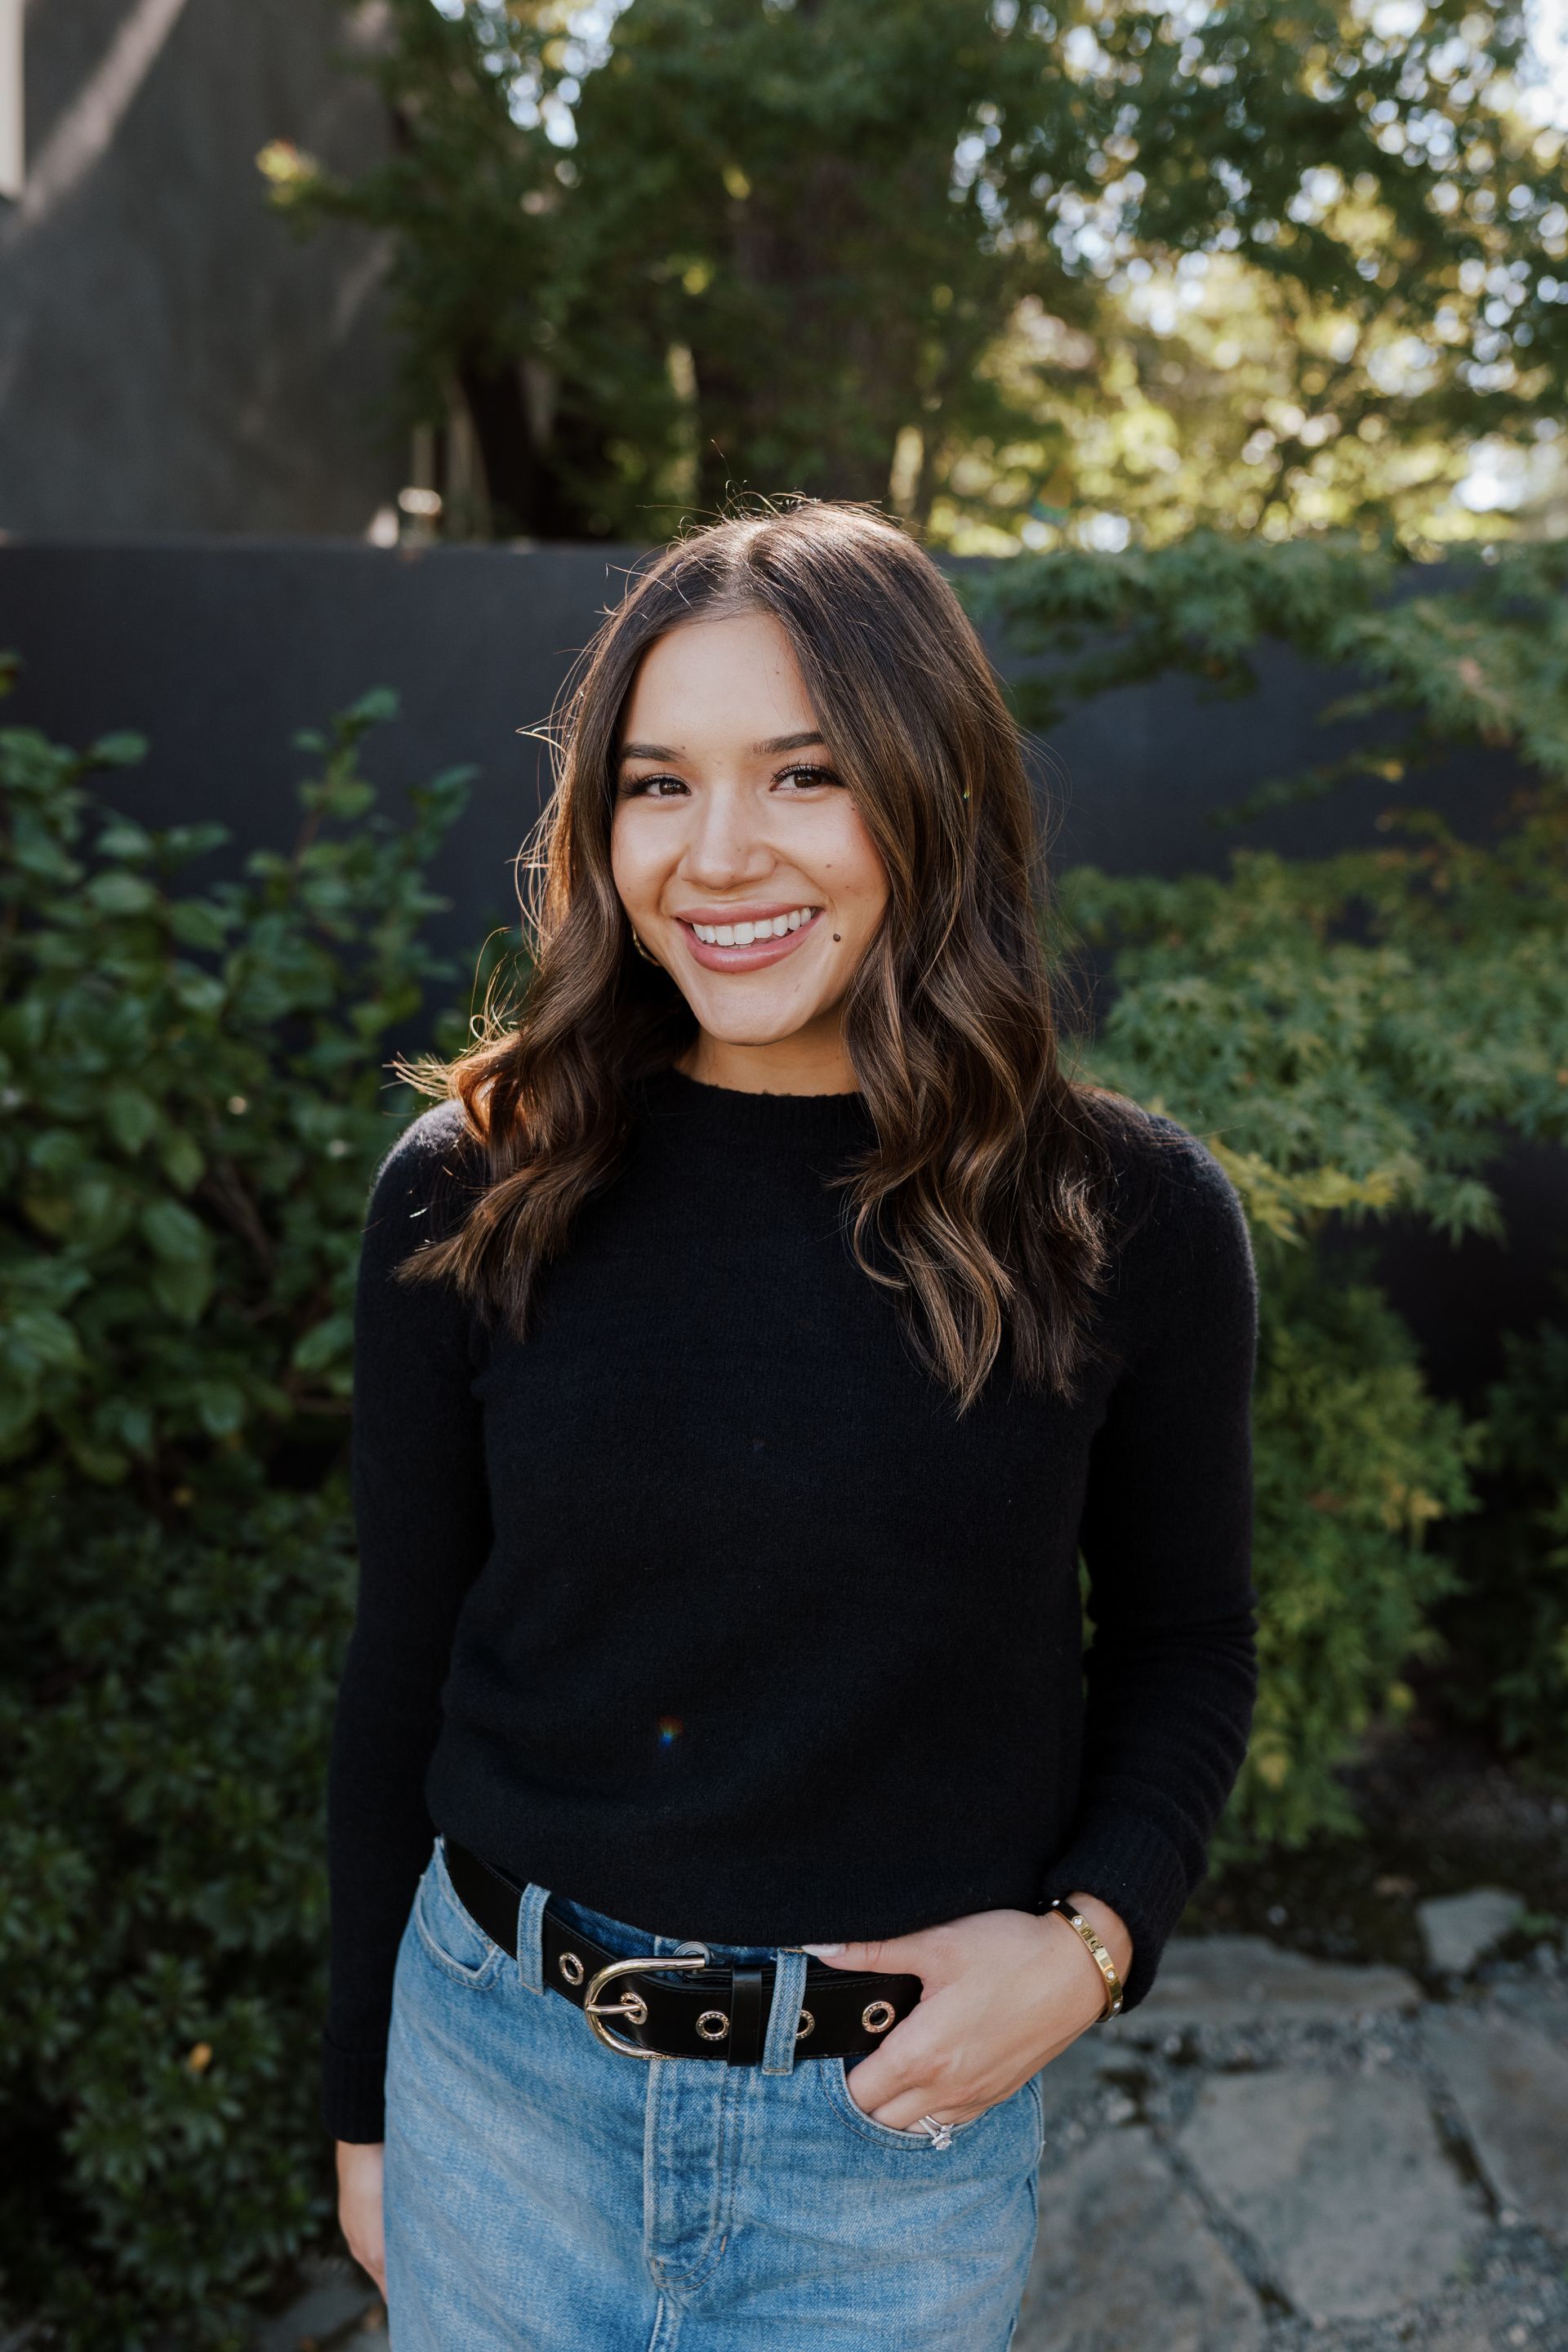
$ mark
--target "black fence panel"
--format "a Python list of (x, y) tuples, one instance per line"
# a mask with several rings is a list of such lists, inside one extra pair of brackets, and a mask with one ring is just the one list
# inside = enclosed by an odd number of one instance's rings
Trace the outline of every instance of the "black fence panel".
[[(68, 742), (129, 727), (151, 739), (148, 766), (115, 783), (126, 804), (153, 824), (217, 818), (241, 848), (287, 840), (297, 817), (292, 787), (304, 764), (290, 738), (377, 685), (398, 690), (403, 719), (372, 738), (366, 765), (389, 788), (465, 761), (481, 771), (468, 813), (434, 877), (452, 906), (437, 925), (442, 945), (460, 952), (516, 915), (512, 864), (548, 789), (548, 758), (524, 730), (545, 721), (574, 661), (639, 562), (637, 549), (592, 547), (375, 549), (354, 541), (207, 540), (0, 544), (0, 645), (22, 656), (22, 679), (0, 722), (32, 724)], [(1319, 723), (1324, 702), (1346, 685), (1274, 646), (1258, 657), (1258, 692), (1240, 701), (1214, 700), (1180, 677), (1112, 693), (1072, 712), (1041, 749), (1039, 766), (1055, 863), (1093, 862), (1115, 871), (1221, 870), (1237, 841), (1310, 856), (1370, 840), (1388, 791), (1372, 783), (1227, 831), (1212, 819), (1265, 779), (1331, 756), (1353, 740), (1353, 729)], [(1496, 1330), (1536, 1318), (1564, 1210), (1563, 1155), (1515, 1150), (1500, 1174), (1512, 1236), (1507, 1251), (1471, 1241), (1455, 1250), (1418, 1232), (1390, 1228), (1382, 1245), (1383, 1271), (1424, 1340), (1433, 1375), (1447, 1390), (1469, 1391), (1496, 1368)], [(1468, 751), (1421, 780), (1419, 797), (1465, 832), (1482, 837), (1503, 808), (1515, 771), (1507, 756)]]

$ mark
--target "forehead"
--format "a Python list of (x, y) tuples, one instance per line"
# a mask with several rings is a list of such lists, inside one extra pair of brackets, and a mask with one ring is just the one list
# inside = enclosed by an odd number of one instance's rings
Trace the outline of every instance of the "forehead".
[(685, 623), (660, 636), (642, 658), (622, 715), (621, 741), (651, 740), (672, 749), (707, 743), (747, 744), (816, 726), (815, 713), (790, 641), (782, 625), (768, 614), (746, 613)]

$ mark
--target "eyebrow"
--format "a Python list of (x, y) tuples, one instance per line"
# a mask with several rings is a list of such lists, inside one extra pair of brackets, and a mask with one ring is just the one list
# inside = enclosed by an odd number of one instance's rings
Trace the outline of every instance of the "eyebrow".
[[(815, 730), (768, 739), (754, 744), (752, 748), (754, 754), (763, 757), (771, 757), (814, 746), (824, 746), (826, 739)], [(645, 742), (628, 742), (622, 747), (619, 756), (621, 760), (640, 759), (658, 761), (677, 761), (682, 756), (678, 750), (668, 746)]]

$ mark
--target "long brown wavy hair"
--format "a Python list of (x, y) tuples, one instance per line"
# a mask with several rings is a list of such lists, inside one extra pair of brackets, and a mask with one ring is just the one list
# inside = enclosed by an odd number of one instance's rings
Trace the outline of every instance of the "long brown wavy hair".
[(489, 1007), (479, 1042), (450, 1064), (425, 1066), (426, 1088), (461, 1098), (489, 1176), (455, 1231), (404, 1261), (411, 1278), (446, 1277), (522, 1337), (540, 1270), (567, 1247), (577, 1212), (616, 1176), (631, 1129), (637, 1081), (678, 1061), (696, 1038), (695, 1020), (671, 977), (638, 958), (610, 868), (616, 757), (624, 711), (642, 656), (681, 624), (751, 610), (773, 616), (789, 637), (827, 746), (886, 866), (890, 899), (843, 1004), (843, 1042), (877, 1136), (843, 1181), (852, 1248), (868, 1276), (892, 1288), (916, 1355), (969, 1406), (1006, 1343), (1015, 1378), (1070, 1398), (1089, 1354), (1091, 1307), (1108, 1259), (1105, 1119), (1112, 1101), (1064, 1073), (1037, 918), (1039, 871), (1033, 805), (1018, 733), (977, 635), (939, 568), (900, 529), (868, 509), (802, 499), (712, 523), (679, 541), (636, 576), (583, 657), (554, 728), (555, 782), (528, 864), (533, 971), (514, 1016)]

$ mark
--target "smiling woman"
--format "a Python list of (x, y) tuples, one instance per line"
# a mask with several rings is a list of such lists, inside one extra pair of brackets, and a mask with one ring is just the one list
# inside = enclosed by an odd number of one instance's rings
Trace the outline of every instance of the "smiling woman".
[[(847, 1179), (854, 1247), (864, 1271), (894, 1290), (908, 1345), (969, 1404), (1006, 1342), (1024, 1380), (1068, 1389), (1089, 1351), (1089, 1310), (1106, 1265), (1107, 1122), (1099, 1098), (1062, 1072), (1037, 922), (1033, 812), (1018, 736), (983, 650), (950, 585), (902, 531), (861, 509), (806, 501), (785, 513), (725, 522), (679, 542), (646, 572), (590, 649), (564, 716), (561, 770), (536, 865), (536, 972), (516, 1028), (500, 1027), (437, 1082), (460, 1098), (487, 1148), (489, 1181), (458, 1231), (409, 1268), (415, 1277), (452, 1279), (525, 1333), (538, 1271), (566, 1245), (578, 1213), (623, 1165), (637, 1084), (669, 1067), (741, 1092), (862, 1094), (878, 1143)], [(794, 952), (756, 954), (756, 919), (813, 914)], [(698, 941), (690, 917), (715, 929), (753, 921), (751, 948)]]
[[(875, 844), (827, 750), (786, 632), (773, 615), (755, 612), (690, 623), (664, 635), (645, 656), (627, 708), (612, 835), (614, 880), (637, 939), (675, 977), (700, 1025), (689, 1074), (712, 1084), (783, 1092), (832, 1091), (855, 1085), (843, 1051), (838, 1012), (889, 903), (888, 876)], [(752, 979), (745, 989), (704, 980), (708, 974)]]
[[(1183, 1130), (1071, 1081), (1060, 1066), (1035, 916), (1032, 811), (1018, 740), (981, 647), (941, 573), (901, 531), (864, 509), (807, 503), (700, 530), (653, 562), (602, 629), (569, 708), (542, 859), (536, 968), (522, 1008), (435, 1080), (451, 1097), (414, 1124), (377, 1178), (360, 1272), (353, 1405), (361, 1600), (336, 1718), (331, 1801), (334, 1953), (324, 2079), (350, 2244), (386, 2284), (399, 2352), (645, 2352), (647, 2347), (1000, 2352), (1010, 2337), (1034, 2238), (1040, 2069), (1092, 2023), (1145, 1995), (1243, 1756), (1254, 1683), (1247, 1423), (1256, 1302), (1245, 1223), (1219, 1168)], [(1079, 1551), (1096, 1625), (1085, 1684)]]

